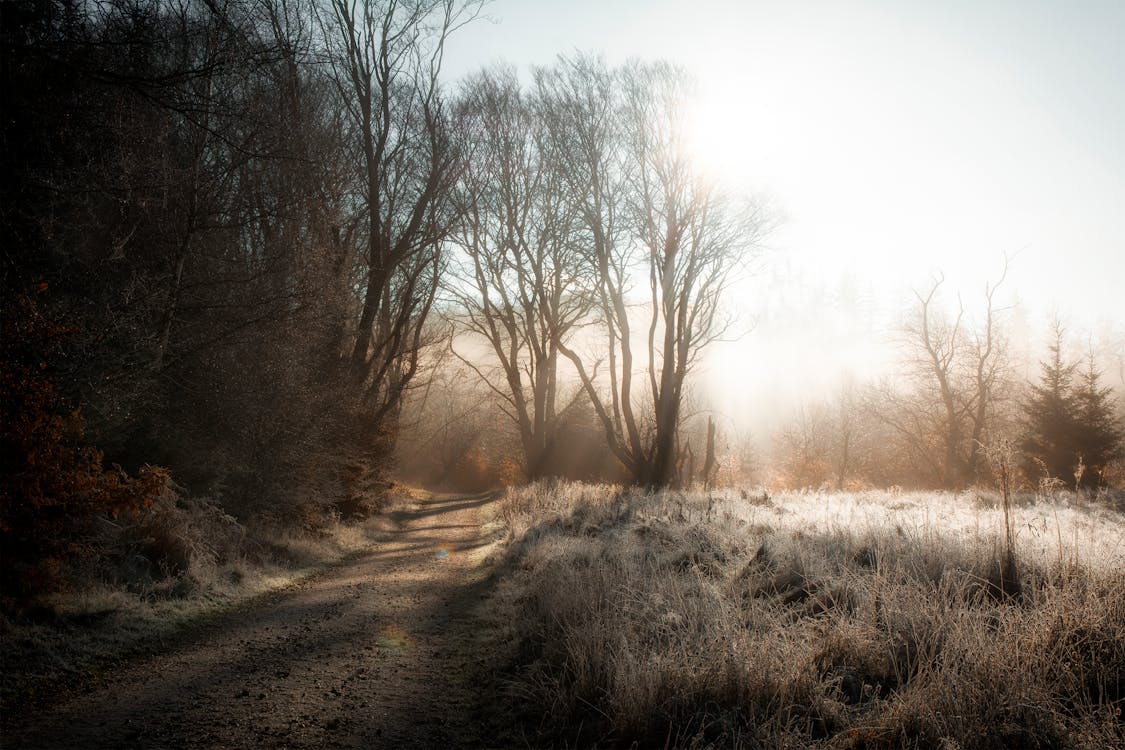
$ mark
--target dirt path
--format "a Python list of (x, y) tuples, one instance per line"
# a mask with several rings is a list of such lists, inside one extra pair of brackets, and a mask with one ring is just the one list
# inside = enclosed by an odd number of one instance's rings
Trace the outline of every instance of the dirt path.
[(394, 514), (402, 528), (376, 543), (373, 551), (281, 593), (249, 611), (232, 614), (176, 650), (135, 662), (112, 676), (106, 684), (66, 700), (48, 712), (27, 717), (2, 739), (3, 748), (423, 748), (478, 747), (490, 744), (472, 720), (475, 693), (471, 685), (473, 650), (472, 609), (484, 593), (483, 537), (478, 513), (490, 497), (438, 497)]

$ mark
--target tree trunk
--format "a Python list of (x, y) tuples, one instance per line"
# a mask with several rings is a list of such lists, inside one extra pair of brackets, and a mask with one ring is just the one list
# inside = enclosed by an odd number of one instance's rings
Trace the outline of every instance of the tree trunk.
[(715, 444), (716, 428), (712, 417), (708, 417), (708, 423), (706, 449), (706, 454), (703, 471), (703, 476), (705, 489), (711, 490), (714, 480), (714, 475), (716, 467)]

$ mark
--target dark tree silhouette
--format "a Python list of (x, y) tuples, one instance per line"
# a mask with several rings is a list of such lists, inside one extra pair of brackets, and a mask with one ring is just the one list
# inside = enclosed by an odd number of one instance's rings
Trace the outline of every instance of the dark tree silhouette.
[(1069, 483), (1078, 464), (1078, 458), (1075, 442), (1075, 419), (1077, 403), (1073, 391), (1073, 380), (1077, 365), (1064, 359), (1064, 327), (1056, 320), (1047, 359), (1040, 363), (1041, 370), (1039, 382), (1031, 385), (1030, 395), (1025, 405), (1027, 420), (1027, 430), (1021, 446), (1026, 458), (1024, 470), (1030, 476), (1056, 478)]
[(426, 322), (433, 305), (445, 263), (443, 245), (458, 218), (451, 191), (460, 175), (462, 158), (452, 131), (447, 104), (439, 80), (445, 41), (456, 28), (474, 18), (481, 3), (455, 0), (414, 0), (394, 3), (375, 0), (332, 0), (321, 16), (321, 26), (347, 123), (346, 131), (355, 159), (356, 212), (363, 226), (355, 238), (360, 248), (359, 309), (352, 335), (350, 371), (373, 424), (397, 418), (404, 394), (417, 371), (422, 350), (428, 343)]
[(1027, 424), (1022, 447), (1025, 457), (1024, 469), (1028, 476), (1056, 478), (1077, 487), (1092, 488), (1107, 482), (1107, 468), (1121, 456), (1125, 434), (1117, 414), (1112, 389), (1101, 385), (1101, 376), (1091, 351), (1084, 369), (1079, 371), (1079, 362), (1067, 362), (1064, 355), (1064, 330), (1060, 322), (1055, 321), (1048, 359), (1042, 362), (1040, 380), (1032, 386), (1025, 408)]
[(1092, 487), (1107, 483), (1107, 470), (1111, 463), (1125, 454), (1125, 430), (1116, 414), (1116, 406), (1111, 387), (1101, 385), (1101, 372), (1097, 369), (1091, 352), (1074, 392), (1076, 424), (1075, 429), (1075, 449), (1082, 459), (1085, 469), (1078, 482), (1081, 486)]

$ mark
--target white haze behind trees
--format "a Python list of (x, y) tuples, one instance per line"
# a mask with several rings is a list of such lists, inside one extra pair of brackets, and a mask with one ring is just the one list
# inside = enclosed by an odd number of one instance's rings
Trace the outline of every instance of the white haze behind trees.
[(1125, 4), (1028, 2), (913, 4), (875, 0), (843, 4), (700, 0), (687, 6), (677, 2), (554, 3), (498, 0), (485, 8), (496, 23), (475, 23), (449, 42), (444, 73), (451, 81), (500, 58), (526, 69), (577, 49), (603, 52), (611, 65), (633, 57), (676, 61), (697, 74), (702, 95), (695, 117), (698, 156), (719, 179), (768, 198), (785, 219), (769, 237), (760, 272), (729, 295), (747, 336), (711, 347), (697, 385), (712, 406), (762, 435), (786, 419), (800, 402), (830, 394), (848, 379), (864, 381), (895, 370), (902, 354), (896, 343), (914, 300), (912, 289), (927, 289), (936, 273), (945, 275), (940, 304), (955, 309), (959, 295), (970, 318), (976, 313), (986, 282), (997, 280), (1007, 255), (1013, 262), (998, 299), (1017, 377), (1035, 378), (1054, 315), (1063, 318), (1075, 357), (1095, 348), (1110, 386), (1125, 385), (1125, 320), (1120, 290), (1125, 276), (1125, 110)]

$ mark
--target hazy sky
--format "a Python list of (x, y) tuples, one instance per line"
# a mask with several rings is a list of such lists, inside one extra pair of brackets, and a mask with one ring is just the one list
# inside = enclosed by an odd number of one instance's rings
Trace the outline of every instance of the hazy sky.
[[(716, 353), (715, 369), (738, 372), (740, 398), (761, 403), (762, 393), (801, 387), (804, 382), (833, 382), (842, 367), (862, 373), (874, 361), (898, 305), (940, 269), (971, 308), (985, 279), (997, 276), (1005, 253), (1016, 254), (1008, 288), (1035, 328), (1056, 308), (1081, 330), (1125, 326), (1125, 0), (945, 0), (941, 2), (858, 0), (836, 2), (700, 0), (498, 0), (487, 11), (497, 23), (479, 22), (461, 31), (449, 44), (446, 70), (452, 79), (498, 59), (524, 66), (549, 63), (559, 52), (598, 51), (614, 63), (633, 57), (675, 59), (699, 76), (702, 92), (697, 115), (700, 157), (723, 179), (769, 196), (786, 218), (771, 240), (768, 269), (742, 296), (762, 319), (756, 331), (737, 345)], [(746, 372), (755, 368), (786, 371), (785, 379), (762, 376), (757, 388), (745, 388)]]

